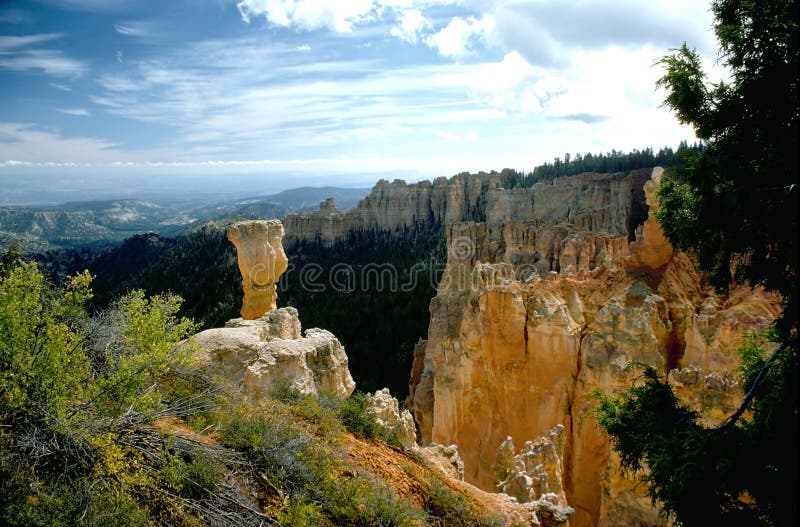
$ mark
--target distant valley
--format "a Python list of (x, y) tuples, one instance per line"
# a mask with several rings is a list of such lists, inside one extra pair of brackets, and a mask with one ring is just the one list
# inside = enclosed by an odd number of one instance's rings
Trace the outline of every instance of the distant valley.
[(116, 243), (138, 233), (155, 232), (166, 236), (193, 230), (211, 219), (220, 223), (246, 217), (280, 218), (291, 212), (315, 209), (320, 201), (333, 196), (341, 209), (351, 208), (370, 191), (366, 188), (302, 187), (270, 195), (216, 201), (196, 199), (164, 201), (150, 201), (130, 199), (86, 201), (34, 207), (10, 206), (0, 208), (0, 247), (6, 246), (16, 239), (24, 252), (39, 252), (51, 249)]

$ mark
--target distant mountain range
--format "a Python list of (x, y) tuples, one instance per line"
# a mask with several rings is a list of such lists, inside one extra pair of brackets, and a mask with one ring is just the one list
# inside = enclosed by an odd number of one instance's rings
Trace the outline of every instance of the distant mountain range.
[(153, 232), (169, 235), (191, 230), (212, 219), (219, 223), (248, 218), (281, 218), (290, 212), (315, 209), (322, 200), (333, 196), (341, 210), (350, 208), (370, 192), (368, 188), (302, 187), (264, 196), (215, 202), (192, 200), (155, 202), (131, 199), (74, 202), (57, 205), (33, 207), (0, 207), (0, 247), (6, 246), (13, 240), (17, 240), (25, 252), (38, 252), (55, 248), (64, 248), (118, 242), (138, 233)]

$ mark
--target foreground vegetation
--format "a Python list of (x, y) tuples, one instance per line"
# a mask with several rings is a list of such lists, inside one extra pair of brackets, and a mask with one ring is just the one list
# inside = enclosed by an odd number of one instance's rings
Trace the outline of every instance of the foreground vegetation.
[[(92, 295), (87, 272), (69, 278), (62, 289), (52, 288), (36, 265), (4, 254), (0, 262), (0, 523), (8, 525), (142, 525), (433, 526), (502, 525), (499, 521), (482, 518), (458, 492), (429, 474), (415, 500), (398, 494), (387, 482), (358, 468), (346, 455), (346, 437), (351, 433), (365, 441), (397, 442), (393, 435), (377, 423), (359, 393), (343, 401), (329, 396), (307, 397), (280, 383), (270, 397), (254, 405), (243, 405), (232, 388), (193, 365), (191, 344), (175, 346), (194, 331), (197, 325), (178, 314), (181, 300), (173, 295), (146, 296), (138, 290), (116, 299), (109, 308), (90, 317), (84, 306)], [(411, 468), (417, 460), (397, 450)]]

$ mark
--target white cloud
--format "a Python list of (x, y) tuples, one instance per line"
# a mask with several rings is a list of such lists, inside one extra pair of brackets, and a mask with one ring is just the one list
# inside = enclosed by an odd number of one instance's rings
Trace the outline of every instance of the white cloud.
[(480, 20), (474, 17), (463, 18), (459, 17), (453, 17), (447, 26), (436, 33), (426, 38), (425, 42), (429, 47), (436, 48), (441, 55), (458, 58), (471, 54), (476, 46), (492, 23), (490, 19)]
[(48, 33), (46, 34), (37, 34), (17, 36), (8, 36), (4, 35), (0, 36), (0, 51), (7, 51), (29, 46), (39, 44), (63, 37), (62, 33)]
[(114, 160), (113, 149), (116, 145), (101, 139), (93, 138), (67, 138), (51, 130), (44, 130), (31, 123), (0, 122), (0, 159), (7, 162), (12, 161), (16, 163), (83, 163), (89, 160), (101, 163)]
[(74, 116), (81, 116), (85, 117), (90, 115), (90, 113), (87, 109), (83, 108), (62, 108), (57, 110), (62, 113)]
[(547, 100), (553, 92), (562, 89), (547, 82), (547, 75), (542, 69), (533, 67), (516, 51), (512, 51), (504, 56), (503, 60), (497, 63), (490, 63), (482, 65), (476, 72), (474, 78), (470, 83), (470, 92), (477, 98), (492, 107), (509, 114), (532, 113), (539, 113), (543, 111)]
[(32, 49), (30, 50), (21, 50), (15, 53), (6, 53), (0, 54), (0, 69), (20, 71), (40, 71), (50, 75), (62, 77), (74, 77), (82, 75), (87, 69), (85, 63), (65, 57), (59, 50), (46, 50)]
[[(464, 155), (466, 144), (470, 155), (499, 159), (520, 160), (526, 156), (540, 162), (564, 151), (640, 148), (648, 143), (661, 147), (660, 137), (679, 137), (673, 143), (693, 137), (670, 120), (669, 112), (658, 108), (661, 96), (653, 93), (652, 47), (646, 53), (622, 47), (580, 52), (558, 69), (531, 64), (519, 51), (507, 51), (501, 60), (472, 60), (467, 63), (395, 65), (390, 60), (357, 61), (325, 58), (327, 42), (322, 40), (314, 56), (297, 52), (297, 46), (283, 46), (250, 37), (235, 40), (197, 42), (179, 52), (143, 61), (124, 73), (102, 76), (98, 82), (103, 91), (89, 98), (111, 114), (174, 129), (181, 157), (189, 162), (213, 150), (216, 161), (240, 161), (248, 156), (277, 160), (291, 156), (298, 158), (365, 157), (379, 153), (386, 158), (408, 156), (417, 159), (448, 155)], [(650, 116), (661, 112), (668, 118), (647, 117), (662, 128), (649, 131), (633, 126), (636, 116)], [(448, 139), (434, 144), (421, 139), (430, 137)], [(480, 134), (465, 134), (464, 130), (478, 130)], [(476, 167), (462, 164), (461, 170)]]
[(295, 26), (302, 30), (309, 31), (326, 28), (333, 31), (346, 33), (351, 31), (354, 24), (361, 23), (372, 19), (376, 7), (373, 0), (243, 0), (236, 3), (243, 20), (249, 23), (253, 17), (263, 16), (272, 24), (285, 27)]
[(391, 28), (390, 34), (411, 44), (416, 44), (421, 34), (431, 29), (432, 25), (431, 21), (424, 16), (421, 10), (414, 8), (403, 10), (398, 17), (396, 25)]
[(61, 91), (68, 92), (72, 91), (72, 89), (70, 86), (60, 83), (51, 82), (49, 85), (54, 88)]
[[(565, 152), (593, 152), (668, 145), (692, 137), (691, 130), (678, 126), (668, 111), (659, 108), (663, 94), (655, 93), (653, 83), (659, 72), (651, 66), (673, 36), (667, 24), (651, 20), (645, 29), (612, 25), (597, 17), (601, 5), (612, 6), (611, 0), (585, 0), (587, 15), (566, 4), (573, 28), (548, 27), (560, 15), (550, 0), (498, 2), (460, 0), (457, 11), (440, 6), (448, 1), (386, 0), (326, 2), (319, 0), (241, 0), (238, 5), (244, 19), (302, 31), (320, 30), (313, 35), (284, 37), (286, 32), (245, 31), (250, 36), (188, 43), (177, 47), (149, 48), (156, 53), (99, 75), (88, 99), (104, 110), (93, 110), (92, 119), (105, 112), (144, 123), (170, 138), (168, 146), (135, 151), (95, 138), (71, 138), (27, 124), (16, 130), (15, 148), (0, 145), (0, 159), (37, 164), (36, 140), (53, 151), (41, 156), (43, 163), (85, 163), (134, 169), (249, 171), (292, 169), (325, 172), (435, 169), (440, 174), (505, 167), (526, 168)], [(666, 9), (643, 4), (637, 7), (642, 13), (622, 17), (631, 22), (666, 13)], [(21, 55), (27, 46), (44, 46), (49, 39), (10, 49), (0, 61)], [(625, 15), (634, 0), (620, 0), (612, 13)], [(694, 29), (674, 33), (691, 41)], [(326, 34), (352, 31), (347, 39)], [(419, 46), (412, 54), (400, 41)], [(457, 60), (442, 62), (437, 53)], [(698, 10), (686, 4), (692, 17)], [(359, 49), (373, 44), (373, 52)]]
[(114, 28), (116, 32), (122, 35), (138, 37), (145, 36), (147, 32), (144, 26), (140, 24), (133, 22), (126, 23), (122, 23), (114, 24)]
[(50, 42), (63, 36), (59, 33), (48, 33), (17, 36), (0, 36), (0, 69), (20, 71), (39, 71), (56, 76), (79, 76), (86, 70), (86, 66), (83, 62), (65, 57), (59, 49), (29, 49), (30, 47)]

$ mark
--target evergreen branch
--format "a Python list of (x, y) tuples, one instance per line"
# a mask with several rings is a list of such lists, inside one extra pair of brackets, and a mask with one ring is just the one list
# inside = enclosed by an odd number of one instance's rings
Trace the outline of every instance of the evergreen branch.
[(755, 395), (757, 389), (769, 368), (779, 354), (787, 347), (788, 343), (784, 342), (777, 348), (773, 352), (764, 364), (753, 381), (750, 388), (741, 404), (737, 410), (726, 422), (719, 426), (716, 430), (723, 431), (731, 427), (744, 413), (752, 401)]

